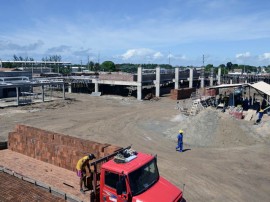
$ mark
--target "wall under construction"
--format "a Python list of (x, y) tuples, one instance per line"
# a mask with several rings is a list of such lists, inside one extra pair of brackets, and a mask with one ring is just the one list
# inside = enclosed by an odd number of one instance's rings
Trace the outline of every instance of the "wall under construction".
[(180, 89), (172, 89), (171, 92), (171, 99), (176, 100), (191, 98), (190, 97), (193, 92), (196, 92), (196, 88), (182, 88)]
[(40, 129), (29, 126), (23, 125), (16, 125), (15, 131), (9, 133), (8, 142), (8, 149), (12, 150), (37, 159), (69, 170), (74, 171), (78, 160), (82, 157), (90, 153), (94, 153), (98, 158), (106, 156), (122, 148), (108, 144), (104, 144), (78, 138), (61, 134)]

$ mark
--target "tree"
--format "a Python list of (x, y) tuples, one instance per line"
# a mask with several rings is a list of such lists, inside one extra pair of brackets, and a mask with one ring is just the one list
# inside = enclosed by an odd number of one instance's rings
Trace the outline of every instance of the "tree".
[(207, 66), (206, 64), (205, 71), (206, 72), (211, 72), (211, 68), (213, 68), (213, 64), (208, 64)]
[(93, 69), (96, 73), (97, 72), (100, 70), (100, 66), (99, 63), (95, 63)]
[(42, 58), (42, 61), (46, 62), (45, 61), (57, 62), (61, 62), (61, 58), (62, 59), (60, 55), (54, 55), (47, 57), (47, 56)]
[(92, 61), (91, 60), (88, 64), (89, 69), (92, 71), (94, 70), (94, 62)]
[(101, 65), (101, 69), (105, 71), (112, 72), (116, 71), (116, 69), (115, 64), (111, 61), (104, 61)]
[(19, 61), (19, 57), (14, 54), (13, 57), (14, 61)]
[(228, 71), (232, 70), (232, 68), (233, 64), (230, 62), (228, 62), (226, 66), (228, 70)]

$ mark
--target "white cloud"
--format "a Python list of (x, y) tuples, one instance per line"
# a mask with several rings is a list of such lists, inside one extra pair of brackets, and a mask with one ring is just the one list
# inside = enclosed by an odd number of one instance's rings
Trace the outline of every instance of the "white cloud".
[(270, 53), (264, 53), (258, 57), (260, 58), (258, 59), (263, 60), (270, 60)]
[(10, 50), (26, 51), (30, 51), (35, 50), (41, 47), (44, 43), (44, 42), (40, 40), (30, 43), (21, 45), (23, 44), (21, 43), (15, 43), (9, 40), (8, 41), (0, 40), (0, 51), (3, 50), (3, 51)]
[(170, 55), (169, 53), (167, 57), (172, 59), (179, 60), (185, 60), (188, 58), (184, 55), (174, 55), (170, 53)]
[(64, 45), (60, 45), (60, 46), (49, 48), (47, 52), (50, 53), (63, 53), (70, 50), (71, 47), (69, 46)]
[(136, 59), (141, 59), (139, 60), (148, 59), (158, 59), (163, 57), (163, 54), (161, 52), (155, 51), (151, 49), (143, 48), (139, 48), (141, 49), (132, 49), (128, 50), (123, 54), (121, 56), (123, 60)]
[(250, 52), (244, 52), (246, 53), (242, 53), (236, 54), (236, 58), (239, 59), (241, 59), (250, 58), (251, 56)]
[(163, 56), (164, 55), (160, 52), (156, 52), (153, 56), (154, 59), (162, 58)]

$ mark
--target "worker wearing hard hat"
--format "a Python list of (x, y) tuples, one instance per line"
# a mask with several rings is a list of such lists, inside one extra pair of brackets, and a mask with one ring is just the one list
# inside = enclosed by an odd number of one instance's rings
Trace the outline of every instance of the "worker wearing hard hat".
[(176, 149), (177, 150), (180, 152), (183, 152), (183, 130), (179, 130), (179, 133), (177, 137), (178, 141), (178, 143)]
[(263, 109), (260, 109), (259, 113), (258, 111), (258, 117), (255, 124), (259, 124), (260, 123), (262, 118), (264, 114), (264, 110)]

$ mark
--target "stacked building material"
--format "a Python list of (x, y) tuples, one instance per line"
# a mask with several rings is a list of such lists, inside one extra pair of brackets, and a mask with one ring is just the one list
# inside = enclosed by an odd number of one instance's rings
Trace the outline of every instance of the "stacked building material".
[(75, 167), (78, 160), (82, 157), (90, 153), (94, 153), (98, 158), (103, 157), (116, 151), (122, 148), (108, 144), (104, 144), (78, 138), (61, 134), (48, 131), (36, 128), (29, 126), (21, 125), (17, 125), (14, 132), (9, 132), (8, 145), (8, 149), (12, 150), (48, 163), (70, 170), (75, 171)]
[(215, 89), (205, 89), (204, 95), (206, 96), (210, 96), (215, 97), (217, 94), (217, 90)]
[(193, 92), (196, 92), (196, 88), (182, 88), (180, 89), (172, 89), (170, 95), (171, 93), (171, 99), (176, 100), (191, 98), (190, 97)]
[(19, 201), (48, 201), (61, 202), (65, 202), (66, 200), (62, 198), (56, 196), (52, 194), (48, 191), (44, 191), (43, 187), (33, 185), (33, 184), (26, 181), (27, 180), (22, 180), (18, 177), (12, 176), (3, 172), (0, 172), (0, 201), (12, 202)]
[(242, 119), (243, 117), (243, 108), (241, 107), (230, 107), (229, 110), (229, 114), (237, 119)]
[(136, 81), (134, 80), (134, 76), (133, 74), (123, 73), (111, 73), (109, 74), (100, 74), (99, 77), (100, 80), (109, 80), (124, 81)]

